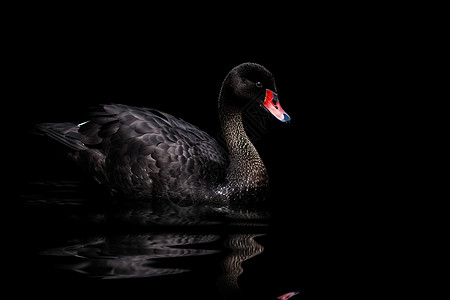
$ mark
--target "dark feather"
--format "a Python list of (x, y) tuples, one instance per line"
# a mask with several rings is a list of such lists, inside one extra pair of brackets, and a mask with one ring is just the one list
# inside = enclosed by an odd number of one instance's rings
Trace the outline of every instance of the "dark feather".
[[(103, 164), (90, 163), (97, 170), (91, 170), (109, 186), (123, 191), (132, 197), (158, 197), (168, 193), (172, 196), (178, 198), (194, 198), (199, 195), (192, 194), (201, 189), (215, 184), (224, 180), (225, 173), (214, 174), (204, 177), (200, 175), (218, 167), (225, 169), (228, 164), (226, 153), (213, 138), (193, 125), (170, 115), (154, 109), (140, 108), (117, 104), (97, 106), (90, 113), (90, 120), (79, 127), (73, 124), (66, 123), (56, 124), (41, 124), (41, 130), (51, 137), (79, 152), (73, 155), (77, 160), (86, 162), (94, 159), (99, 160), (99, 153), (103, 153)], [(160, 184), (162, 179), (165, 184)]]
[(81, 140), (81, 136), (78, 132), (78, 128), (77, 125), (70, 123), (42, 123), (36, 125), (37, 129), (45, 133), (50, 137), (75, 150), (86, 150), (87, 148)]

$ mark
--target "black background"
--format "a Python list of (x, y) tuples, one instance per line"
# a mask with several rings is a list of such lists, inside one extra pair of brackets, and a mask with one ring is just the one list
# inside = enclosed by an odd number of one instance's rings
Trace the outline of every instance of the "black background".
[[(397, 95), (390, 89), (399, 83), (394, 80), (402, 65), (402, 51), (397, 49), (397, 34), (382, 28), (379, 22), (364, 22), (364, 15), (352, 18), (316, 9), (311, 16), (305, 9), (300, 15), (277, 19), (259, 14), (254, 18), (232, 15), (217, 19), (213, 16), (203, 19), (193, 15), (151, 14), (147, 16), (128, 14), (111, 14), (101, 10), (85, 15), (64, 10), (59, 13), (36, 13), (29, 9), (11, 23), (11, 38), (9, 44), (7, 84), (11, 89), (3, 115), (15, 118), (12, 142), (15, 162), (12, 180), (15, 195), (23, 194), (28, 182), (50, 178), (75, 178), (85, 176), (62, 155), (63, 147), (30, 133), (34, 124), (42, 122), (83, 122), (89, 107), (99, 103), (118, 103), (156, 108), (182, 118), (198, 126), (216, 138), (220, 131), (217, 115), (217, 98), (223, 78), (234, 66), (249, 61), (262, 64), (274, 74), (281, 104), (293, 121), (289, 124), (282, 124), (274, 120), (268, 123), (267, 132), (256, 140), (255, 144), (269, 172), (271, 181), (270, 199), (273, 218), (271, 230), (277, 234), (269, 242), (275, 246), (274, 260), (270, 267), (276, 272), (294, 272), (299, 277), (283, 276), (274, 285), (294, 286), (299, 281), (305, 297), (315, 298), (324, 293), (346, 295), (355, 291), (354, 286), (368, 283), (372, 279), (362, 274), (373, 269), (379, 257), (377, 247), (369, 241), (376, 237), (374, 230), (378, 223), (378, 212), (389, 207), (386, 192), (396, 172), (395, 164), (389, 176), (381, 176), (387, 165), (392, 166), (397, 130), (392, 127), (392, 116), (401, 104), (393, 101)], [(135, 282), (129, 282), (120, 288), (141, 291), (146, 289)], [(27, 279), (15, 278), (17, 282), (30, 283)], [(20, 216), (20, 205), (13, 217)], [(16, 226), (24, 225), (15, 219)]]

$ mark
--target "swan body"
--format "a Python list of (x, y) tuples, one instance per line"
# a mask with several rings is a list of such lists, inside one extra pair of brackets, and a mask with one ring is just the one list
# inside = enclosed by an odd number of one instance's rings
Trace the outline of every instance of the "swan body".
[(245, 63), (236, 67), (228, 73), (222, 85), (219, 98), (219, 116), (227, 150), (223, 149), (215, 139), (194, 125), (168, 114), (155, 109), (134, 107), (120, 104), (101, 105), (91, 111), (89, 120), (80, 124), (66, 123), (43, 123), (36, 126), (45, 134), (69, 147), (70, 156), (85, 168), (101, 183), (106, 185), (128, 198), (147, 199), (170, 199), (178, 204), (206, 202), (224, 204), (238, 204), (262, 201), (266, 195), (269, 181), (266, 169), (256, 149), (246, 134), (242, 121), (242, 112), (247, 105), (258, 105), (283, 122), (289, 121), (289, 117), (279, 105), (275, 84), (272, 74), (262, 66), (252, 63)]

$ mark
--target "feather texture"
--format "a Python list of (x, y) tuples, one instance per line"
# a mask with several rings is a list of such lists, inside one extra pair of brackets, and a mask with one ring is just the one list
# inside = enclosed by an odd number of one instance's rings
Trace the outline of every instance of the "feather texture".
[(204, 190), (212, 190), (224, 179), (228, 161), (226, 153), (212, 137), (194, 125), (154, 109), (141, 108), (117, 104), (98, 106), (90, 112), (90, 121), (83, 123), (79, 126), (69, 123), (47, 123), (39, 124), (38, 128), (51, 137), (75, 150), (84, 150), (72, 153), (72, 157), (87, 168), (98, 180), (116, 190), (122, 191), (126, 196), (137, 198), (166, 197), (180, 201), (186, 200), (209, 199), (215, 198), (213, 194), (205, 196)]

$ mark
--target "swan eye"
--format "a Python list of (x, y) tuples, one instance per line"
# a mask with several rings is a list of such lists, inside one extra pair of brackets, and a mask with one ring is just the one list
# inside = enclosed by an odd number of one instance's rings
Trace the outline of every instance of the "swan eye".
[(263, 87), (262, 86), (262, 83), (260, 82), (256, 82), (256, 86), (259, 88)]

